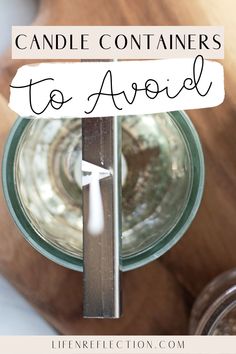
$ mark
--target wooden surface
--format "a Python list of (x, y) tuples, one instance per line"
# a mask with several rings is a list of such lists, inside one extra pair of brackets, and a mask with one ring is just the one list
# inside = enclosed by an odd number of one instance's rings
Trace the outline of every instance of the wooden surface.
[[(14, 225), (7, 211), (1, 194), (0, 227), (0, 271), (26, 296), (51, 324), (64, 334), (187, 334), (188, 319), (193, 300), (208, 281), (221, 272), (236, 266), (236, 97), (235, 93), (236, 81), (236, 35), (234, 30), (236, 23), (235, 16), (236, 2), (232, 0), (145, 0), (98, 0), (94, 1), (78, 0), (42, 0), (35, 24), (69, 25), (225, 25), (225, 58), (224, 62), (226, 94), (225, 102), (220, 106), (212, 109), (196, 110), (188, 112), (198, 131), (204, 148), (206, 168), (206, 184), (204, 196), (199, 212), (191, 227), (182, 240), (170, 251), (160, 259), (143, 268), (124, 274), (123, 290), (124, 296), (124, 317), (119, 320), (82, 320), (82, 275), (53, 264), (35, 251), (26, 243)], [(9, 84), (18, 66), (22, 65), (26, 61), (12, 61), (8, 52), (0, 60), (0, 92), (8, 99)], [(0, 97), (0, 146), (1, 154), (8, 130), (14, 121), (14, 115), (7, 109), (5, 99)]]

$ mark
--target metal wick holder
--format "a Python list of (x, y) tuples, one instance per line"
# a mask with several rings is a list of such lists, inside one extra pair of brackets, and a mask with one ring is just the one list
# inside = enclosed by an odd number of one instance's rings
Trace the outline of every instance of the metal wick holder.
[(83, 206), (83, 257), (84, 297), (84, 317), (90, 318), (119, 318), (121, 314), (120, 287), (120, 260), (121, 238), (121, 173), (120, 162), (121, 154), (119, 121), (117, 117), (103, 117), (101, 118), (86, 118), (82, 119), (82, 184)]

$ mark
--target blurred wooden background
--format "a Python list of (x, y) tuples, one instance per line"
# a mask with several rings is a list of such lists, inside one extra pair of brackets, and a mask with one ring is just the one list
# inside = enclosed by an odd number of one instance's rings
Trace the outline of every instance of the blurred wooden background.
[[(123, 274), (124, 316), (121, 320), (82, 320), (82, 275), (54, 264), (39, 254), (29, 246), (17, 230), (12, 221), (6, 208), (1, 191), (0, 200), (0, 270), (34, 305), (45, 318), (63, 334), (188, 334), (188, 321), (192, 303), (205, 284), (221, 272), (236, 266), (236, 97), (235, 93), (236, 83), (236, 45), (235, 18), (236, 2), (232, 0), (145, 0), (98, 0), (94, 1), (80, 0), (41, 0), (39, 12), (34, 24), (46, 25), (225, 25), (225, 58), (224, 62), (226, 95), (224, 103), (220, 106), (212, 109), (194, 110), (188, 112), (200, 136), (204, 150), (206, 166), (206, 183), (203, 201), (197, 216), (189, 230), (181, 241), (163, 257), (143, 268)], [(9, 130), (16, 116), (7, 108), (6, 100), (9, 94), (9, 85), (16, 69), (27, 61), (11, 60), (9, 50), (0, 59), (0, 148), (1, 154)]]

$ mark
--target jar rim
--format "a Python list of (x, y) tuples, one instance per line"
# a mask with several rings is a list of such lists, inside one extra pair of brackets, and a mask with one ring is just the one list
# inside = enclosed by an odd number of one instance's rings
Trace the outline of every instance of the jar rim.
[(225, 291), (214, 301), (203, 315), (195, 331), (195, 335), (212, 335), (217, 326), (222, 319), (229, 314), (231, 310), (236, 309), (236, 284)]

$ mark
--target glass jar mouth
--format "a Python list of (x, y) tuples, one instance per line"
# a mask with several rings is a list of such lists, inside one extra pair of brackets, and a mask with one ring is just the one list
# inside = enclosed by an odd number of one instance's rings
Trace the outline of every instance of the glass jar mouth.
[(229, 323), (232, 328), (229, 330), (235, 330), (235, 324), (230, 324), (231, 319), (236, 316), (231, 314), (236, 312), (236, 268), (233, 268), (218, 275), (207, 285), (203, 289), (198, 296), (193, 306), (191, 313), (189, 325), (189, 334), (194, 335), (213, 335), (220, 334), (224, 325), (228, 322), (227, 327)]
[(198, 325), (194, 334), (197, 335), (214, 335), (214, 333), (223, 318), (227, 316), (232, 310), (236, 309), (236, 285), (228, 289), (223, 293), (214, 301), (203, 315)]
[[(202, 197), (204, 181), (204, 164), (203, 155), (200, 142), (197, 134), (190, 120), (184, 112), (172, 112), (168, 114), (181, 133), (187, 147), (190, 158), (192, 171), (192, 181), (187, 204), (178, 221), (164, 238), (160, 240), (157, 244), (144, 251), (129, 257), (122, 259), (122, 270), (125, 271), (140, 267), (159, 257), (169, 249), (180, 239), (191, 223), (194, 218), (199, 206)], [(29, 119), (18, 118), (10, 133), (7, 143), (6, 143), (2, 169), (3, 189), (8, 206), (15, 222), (27, 240), (39, 251), (44, 255), (57, 263), (72, 269), (82, 271), (84, 262), (76, 257), (67, 254), (54, 247), (44, 240), (37, 234), (32, 226), (25, 216), (20, 204), (17, 194), (14, 178), (14, 162), (17, 148), (17, 144), (24, 130), (29, 122)]]

